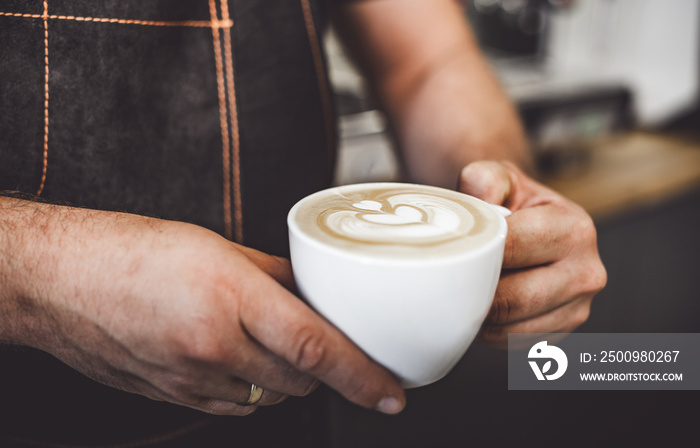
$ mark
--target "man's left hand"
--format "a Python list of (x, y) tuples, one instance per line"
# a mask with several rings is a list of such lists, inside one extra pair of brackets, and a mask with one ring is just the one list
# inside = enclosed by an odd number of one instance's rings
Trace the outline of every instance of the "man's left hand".
[(488, 202), (505, 206), (513, 212), (507, 219), (508, 228), (502, 273), (492, 307), (480, 332), (480, 339), (487, 344), (506, 348), (508, 333), (569, 333), (588, 319), (593, 296), (606, 285), (607, 275), (598, 253), (596, 231), (592, 219), (581, 207), (527, 176), (511, 162), (479, 161), (467, 165), (461, 172), (459, 190)]

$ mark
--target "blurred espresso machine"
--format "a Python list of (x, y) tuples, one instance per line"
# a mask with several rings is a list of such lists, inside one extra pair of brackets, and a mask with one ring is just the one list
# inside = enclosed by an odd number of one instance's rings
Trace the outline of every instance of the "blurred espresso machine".
[(464, 4), (468, 18), (481, 46), (492, 62), (507, 91), (517, 104), (542, 168), (555, 171), (579, 166), (585, 162), (587, 142), (614, 132), (634, 127), (655, 128), (663, 125), (697, 104), (699, 82), (700, 0), (465, 0)]
[[(491, 62), (506, 91), (517, 105), (531, 141), (537, 161), (543, 171), (566, 173), (585, 166), (590, 142), (613, 133), (634, 128), (654, 128), (661, 127), (697, 104), (700, 78), (700, 0), (461, 0), (465, 14), (481, 47)], [(361, 78), (344, 55), (331, 34), (327, 47), (333, 84), (336, 92), (341, 131), (338, 183), (397, 178), (399, 174), (391, 148), (392, 144), (381, 115), (374, 107)]]

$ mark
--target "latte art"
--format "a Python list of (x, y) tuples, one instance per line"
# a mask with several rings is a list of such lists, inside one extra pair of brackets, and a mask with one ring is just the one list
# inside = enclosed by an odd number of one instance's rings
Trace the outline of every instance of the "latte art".
[(331, 208), (319, 215), (319, 228), (338, 237), (351, 239), (361, 243), (381, 244), (428, 245), (446, 242), (467, 234), (474, 224), (474, 219), (467, 209), (448, 199), (430, 194), (422, 193), (401, 193), (387, 192), (371, 200), (367, 199), (340, 207)]
[(294, 221), (304, 233), (322, 243), (344, 250), (373, 256), (408, 257), (423, 257), (440, 256), (460, 253), (478, 246), (492, 238), (500, 226), (498, 215), (489, 205), (469, 196), (445, 189), (419, 185), (386, 183), (367, 185), (359, 184), (334, 188), (311, 195), (299, 204), (294, 214)]

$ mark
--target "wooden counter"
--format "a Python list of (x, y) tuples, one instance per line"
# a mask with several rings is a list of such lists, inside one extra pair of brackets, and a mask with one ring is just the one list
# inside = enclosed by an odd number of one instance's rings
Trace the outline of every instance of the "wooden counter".
[(578, 173), (564, 176), (550, 176), (543, 179), (544, 183), (581, 205), (597, 220), (603, 219), (641, 207), (656, 204), (700, 187), (700, 143), (662, 135), (638, 132), (609, 138), (592, 145), (590, 163)]

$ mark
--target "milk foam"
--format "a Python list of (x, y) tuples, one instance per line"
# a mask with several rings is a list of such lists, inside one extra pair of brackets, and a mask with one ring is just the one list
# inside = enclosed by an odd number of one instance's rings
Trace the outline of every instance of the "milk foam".
[(498, 231), (500, 225), (498, 215), (489, 205), (470, 197), (453, 191), (432, 187), (407, 184), (376, 184), (372, 186), (355, 185), (335, 188), (318, 193), (304, 200), (296, 213), (295, 221), (303, 231), (313, 238), (339, 248), (370, 255), (409, 256), (426, 256), (458, 253), (482, 244), (492, 238)]
[(348, 203), (346, 207), (337, 207), (329, 209), (319, 217), (319, 225), (326, 231), (342, 237), (365, 243), (415, 245), (442, 243), (466, 235), (473, 226), (474, 220), (465, 208), (448, 199), (429, 194), (415, 192), (394, 194), (388, 193), (380, 198), (352, 203)]

